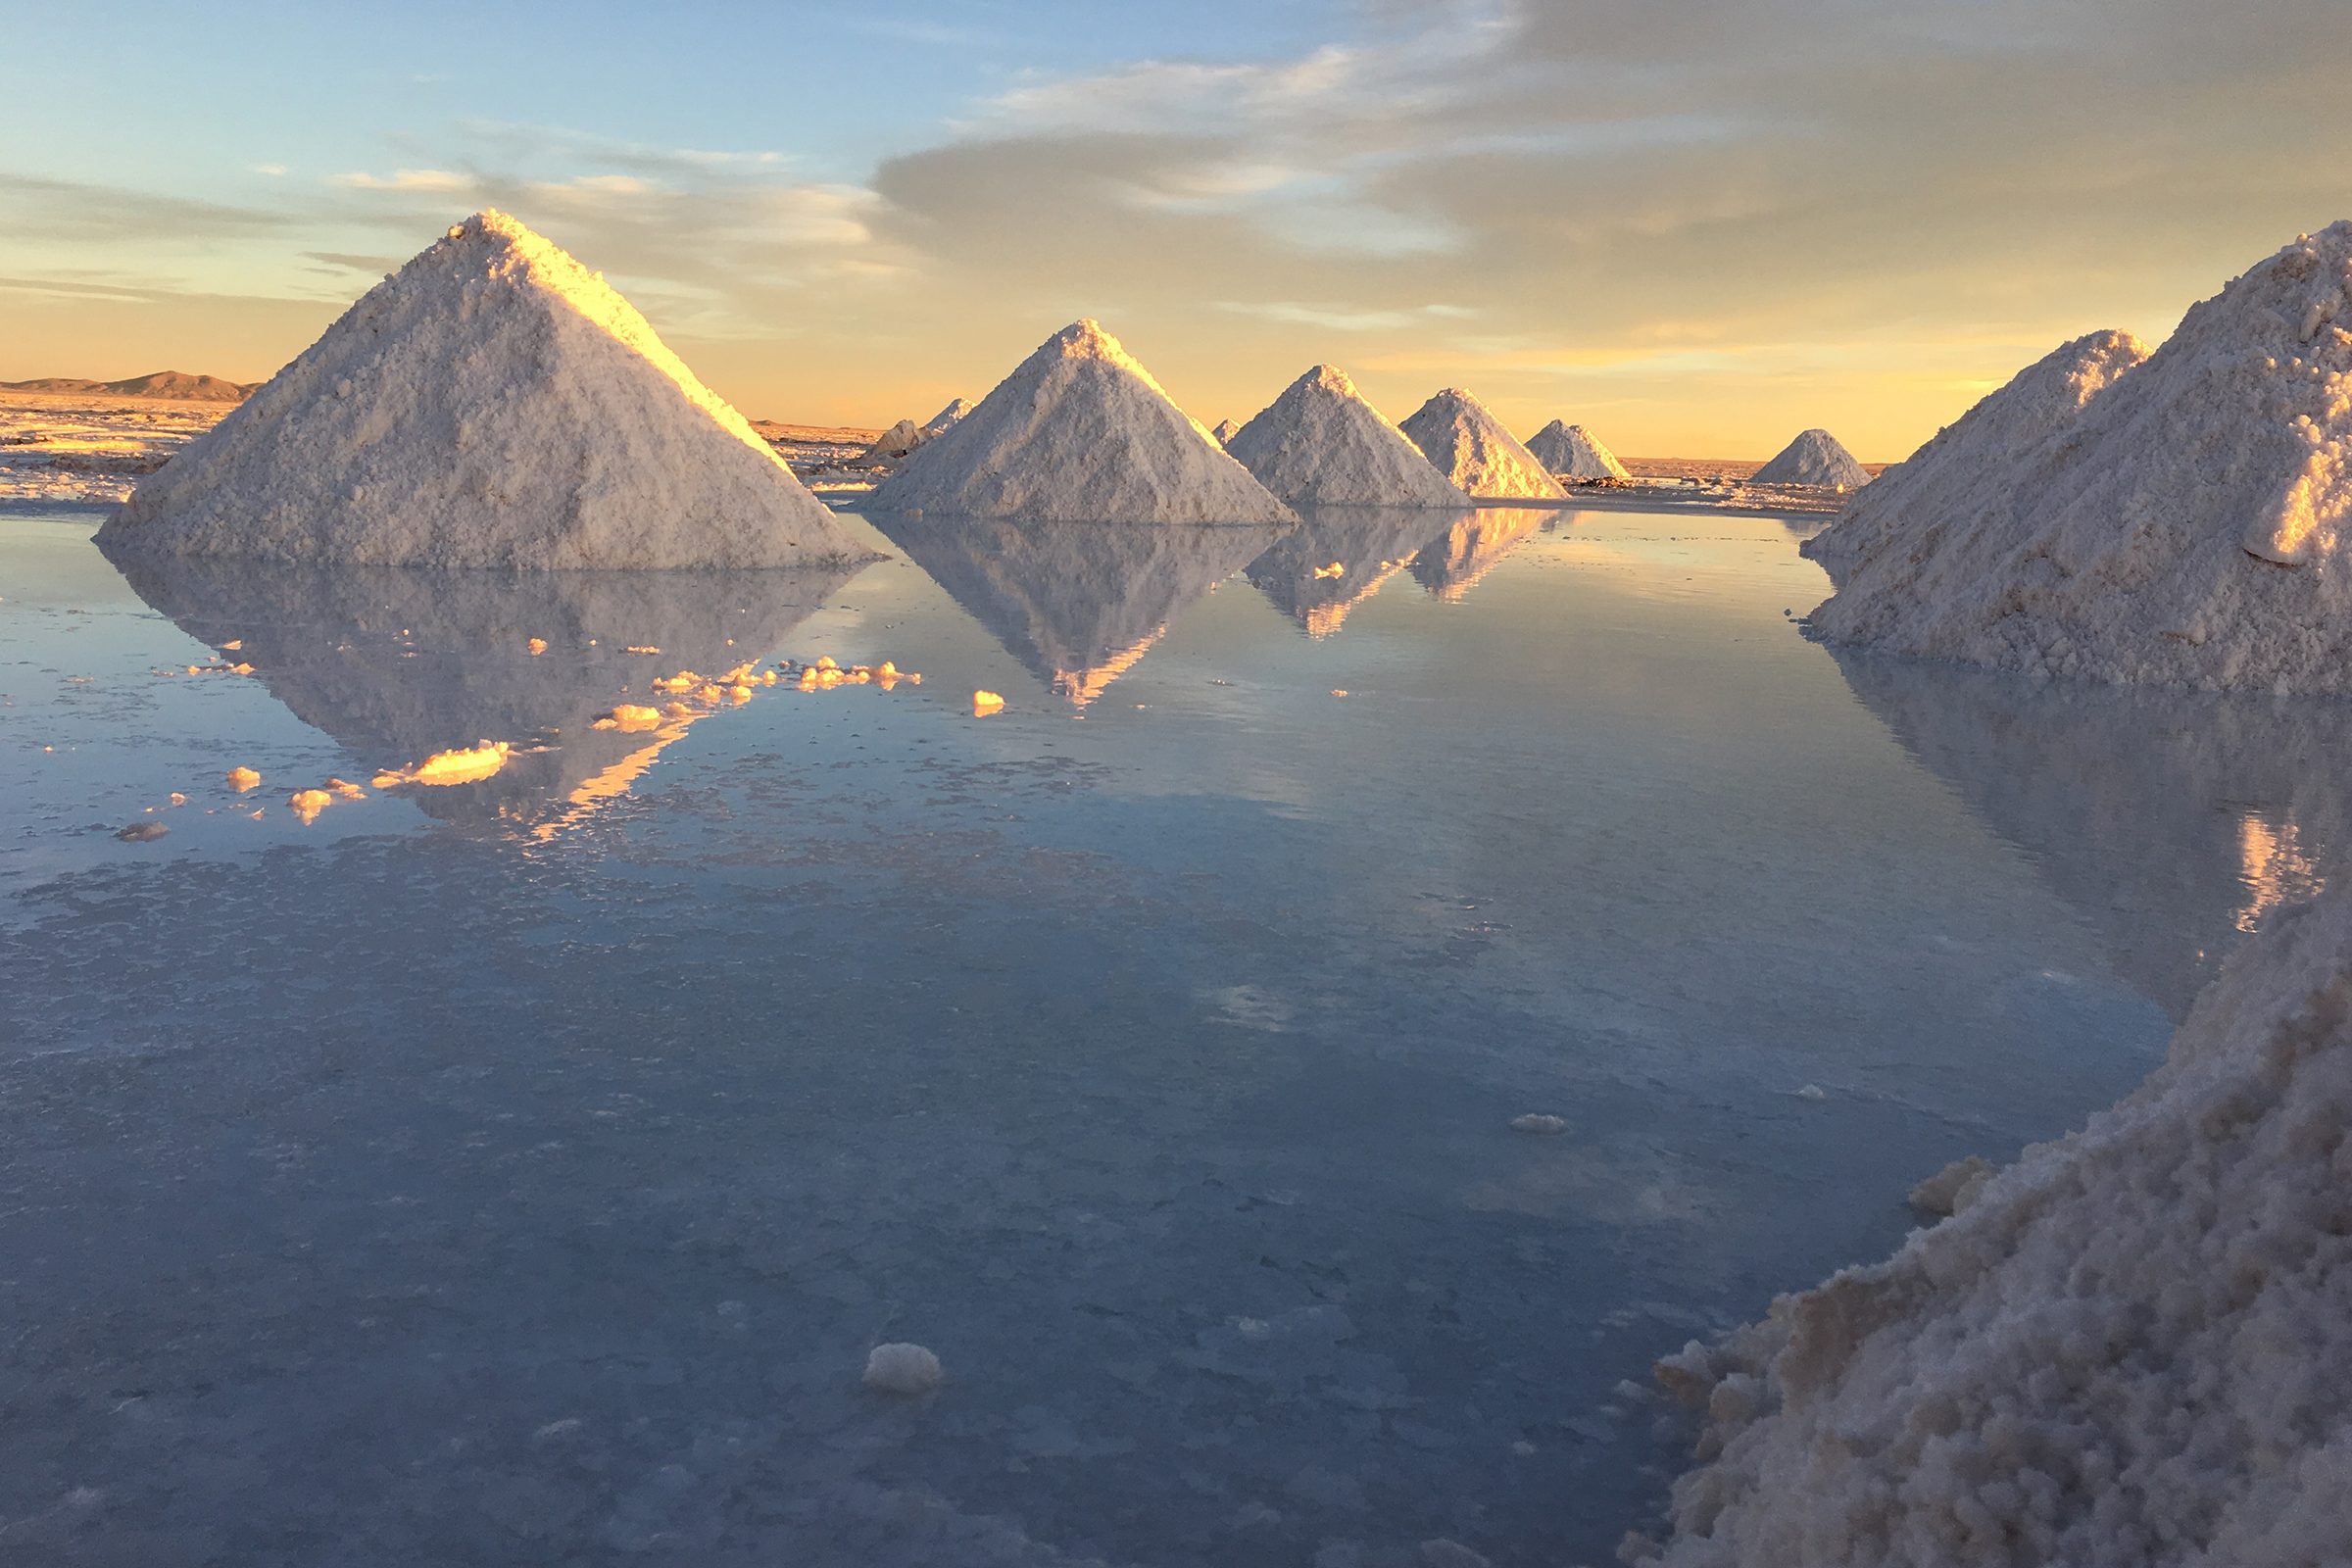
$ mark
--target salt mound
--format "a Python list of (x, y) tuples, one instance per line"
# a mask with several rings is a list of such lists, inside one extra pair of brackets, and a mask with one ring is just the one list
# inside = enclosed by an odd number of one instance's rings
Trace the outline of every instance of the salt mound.
[(1915, 1234), (1895, 1256), (1776, 1302), (1766, 1320), (1712, 1350), (1695, 1347), (1660, 1366), (1661, 1378), (1708, 1408), (1701, 1466), (1676, 1484), (1668, 1568), (1987, 1563), (2296, 1564), (2339, 1561), (2352, 1533), (2352, 898), (2292, 911), (2233, 958), (2184, 1020), (2164, 1065), (2132, 1096), (1989, 1180), (1960, 1216)]
[(1631, 473), (1598, 438), (1581, 424), (1569, 425), (1556, 418), (1526, 443), (1526, 450), (1556, 477), (1580, 480), (1628, 479)]
[(1828, 639), (2039, 673), (2305, 695), (2352, 693), (2352, 222), (2341, 222), (2285, 248), (2188, 312), (2174, 334), (2150, 359), (2092, 400), (2076, 431), (2011, 486), (1912, 528), (1915, 544), (1866, 560), (1811, 622)]
[(1419, 449), (1359, 394), (1348, 375), (1333, 366), (1317, 366), (1296, 380), (1277, 400), (1225, 442), (1228, 449), (1271, 492), (1292, 505), (1462, 507), (1470, 498), (1432, 467)]
[(1056, 520), (1108, 519), (1143, 522), (1294, 522), (1295, 515), (1223, 451), (1208, 431), (1177, 408), (1140, 364), (1090, 318), (1074, 323), (1048, 340), (961, 420), (923, 447), (871, 494), (869, 505), (877, 511)]
[(927, 438), (910, 418), (902, 418), (885, 430), (860, 456), (860, 462), (889, 464), (903, 460)]
[(1477, 398), (1460, 388), (1441, 390), (1401, 424), (1402, 433), (1414, 442), (1434, 466), (1461, 490), (1476, 498), (1565, 499), (1566, 492), (1540, 461), (1529, 453)]
[(918, 434), (925, 439), (937, 436), (963, 418), (974, 407), (966, 399), (958, 397), (954, 399), (929, 420), (919, 427)]
[(1834, 525), (1799, 546), (1839, 583), (1889, 540), (1923, 537), (1940, 521), (1970, 511), (1984, 515), (2012, 513), (2021, 495), (2034, 496), (2033, 478), (2071, 438), (2092, 400), (2148, 357), (2149, 349), (2129, 332), (2108, 329), (2063, 344), (1981, 401), (1906, 460), (1886, 469), (1846, 504)]
[(359, 564), (544, 568), (789, 565), (867, 555), (728, 404), (705, 387), (620, 296), (559, 248), (506, 215), (489, 211), (468, 219), (357, 302), (310, 349), (145, 481), (100, 532), (109, 543), (145, 552)]
[(1751, 483), (1791, 485), (1855, 491), (1870, 482), (1870, 475), (1842, 445), (1826, 430), (1816, 427), (1801, 432), (1779, 454), (1751, 476)]
[(1228, 418), (1221, 421), (1212, 429), (1211, 434), (1220, 444), (1229, 446), (1234, 435), (1243, 427), (1232, 419)]

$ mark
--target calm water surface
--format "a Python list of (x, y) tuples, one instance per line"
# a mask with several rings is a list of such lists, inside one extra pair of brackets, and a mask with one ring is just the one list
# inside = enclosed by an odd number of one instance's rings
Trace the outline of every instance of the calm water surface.
[[(1907, 1187), (1950, 1158), (2056, 1134), (2143, 1076), (2199, 980), (2276, 906), (2313, 891), (2344, 840), (2352, 728), (2340, 710), (2084, 692), (1832, 655), (1791, 626), (1827, 587), (1774, 519), (1488, 511), (1467, 518), (1333, 514), (1298, 532), (890, 526), (891, 559), (854, 573), (538, 579), (107, 564), (85, 513), (0, 521), (0, 1559), (30, 1564), (1404, 1564), (1445, 1537), (1505, 1564), (1598, 1562), (1655, 1515), (1690, 1434), (1646, 1390), (1650, 1359), (1903, 1237)], [(662, 674), (818, 655), (922, 672), (922, 685), (772, 686), (629, 733), (591, 724)], [(373, 774), (487, 738), (515, 748), (497, 777), (456, 787), (372, 787)], [(915, 1401), (859, 1387), (869, 1346), (929, 1345), (949, 1381)], [(286, 798), (334, 776), (364, 788), (302, 822)], [(1558, 1137), (1510, 1130), (1528, 1111), (1565, 1118)]]

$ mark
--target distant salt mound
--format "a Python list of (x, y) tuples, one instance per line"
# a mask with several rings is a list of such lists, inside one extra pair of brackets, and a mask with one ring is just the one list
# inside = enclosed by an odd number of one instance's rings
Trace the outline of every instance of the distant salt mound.
[(1693, 1347), (1659, 1366), (1662, 1379), (1708, 1409), (1704, 1463), (1674, 1487), (1674, 1537), (1656, 1557), (1662, 1568), (1873, 1568), (1889, 1563), (2295, 1564), (2341, 1561), (2352, 1527), (2352, 1225), (2344, 1193), (2345, 1131), (2352, 1113), (2352, 898), (2288, 911), (2227, 965), (2182, 1023), (2165, 1062), (2140, 1090), (2067, 1138), (2035, 1147), (1988, 1181), (1959, 1216), (1915, 1234), (1896, 1255), (1775, 1302), (1768, 1318), (1717, 1348)]
[(1399, 427), (1435, 467), (1459, 489), (1478, 499), (1565, 499), (1566, 491), (1537, 458), (1530, 454), (1475, 396), (1461, 389), (1445, 389), (1434, 396)]
[(1470, 498), (1434, 468), (1414, 443), (1365, 400), (1343, 369), (1320, 365), (1299, 377), (1277, 400), (1225, 442), (1228, 450), (1274, 495), (1295, 506), (1463, 507)]
[(861, 455), (860, 461), (871, 463), (893, 463), (903, 460), (927, 438), (910, 418), (902, 418), (885, 430)]
[(1882, 550), (1862, 561), (1810, 623), (1827, 640), (2053, 675), (2304, 695), (2352, 693), (2352, 221), (2294, 242), (2190, 311), (2161, 349), (2093, 399), (2070, 436), (1975, 499), (1906, 530), (1906, 548)]
[(239, 407), (141, 484), (100, 537), (124, 550), (311, 562), (505, 568), (767, 566), (855, 559), (864, 552), (730, 406), (702, 384), (620, 296), (560, 249), (503, 213), (484, 212), (459, 225), (356, 303), (322, 337)]
[(926, 440), (943, 433), (959, 421), (970, 412), (973, 406), (967, 399), (956, 397), (919, 427), (918, 433), (921, 438)]
[(1149, 522), (1295, 522), (1297, 517), (1219, 446), (1207, 430), (1177, 408), (1140, 364), (1095, 321), (1086, 318), (1052, 336), (959, 422), (923, 446), (873, 492), (869, 505), (876, 511), (981, 517)]
[(1630, 472), (1606, 446), (1583, 424), (1569, 425), (1556, 418), (1526, 443), (1526, 450), (1556, 477), (1585, 481), (1630, 478)]
[(2149, 356), (2148, 347), (2129, 332), (2110, 330), (2090, 334), (2062, 345), (1982, 400), (1905, 461), (1886, 469), (1846, 504), (1834, 525), (1800, 545), (1802, 553), (1820, 563), (1836, 582), (1844, 583), (1861, 562), (1895, 540), (1915, 546), (1934, 539), (1935, 528), (1958, 516), (2011, 515), (2021, 499), (2034, 496), (2037, 477), (2052, 457), (2072, 440), (2092, 400)]
[(1751, 476), (1751, 483), (1802, 486), (1847, 491), (1857, 490), (1870, 482), (1870, 474), (1829, 431), (1816, 427), (1801, 432), (1779, 454)]
[(1211, 433), (1218, 442), (1229, 447), (1233, 437), (1239, 432), (1242, 426), (1232, 419), (1227, 418), (1215, 426)]

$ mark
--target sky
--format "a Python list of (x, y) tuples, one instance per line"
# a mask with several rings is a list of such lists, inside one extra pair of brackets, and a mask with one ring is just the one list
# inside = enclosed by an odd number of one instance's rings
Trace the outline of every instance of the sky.
[(0, 131), (0, 379), (180, 369), (260, 380), (302, 349), (365, 289), (472, 210), (501, 206), (606, 272), (702, 376), (755, 417), (878, 425), (985, 391), (1050, 333), (1081, 314), (1099, 317), (1197, 417), (1245, 419), (1314, 363), (1338, 363), (1395, 419), (1444, 385), (1473, 389), (1523, 436), (1561, 416), (1633, 456), (1765, 457), (1805, 426), (1826, 425), (1866, 461), (1895, 461), (2060, 340), (2115, 325), (2160, 340), (2186, 308), (2300, 233), (2352, 215), (2352, 7), (2341, 0), (868, 0), (856, 4), (142, 4), (82, 8), (0, 0), (12, 100)]

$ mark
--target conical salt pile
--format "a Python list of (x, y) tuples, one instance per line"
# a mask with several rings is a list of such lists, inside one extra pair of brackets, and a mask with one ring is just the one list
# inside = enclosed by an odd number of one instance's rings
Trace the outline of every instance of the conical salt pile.
[(890, 464), (903, 460), (927, 438), (909, 418), (901, 418), (882, 433), (861, 456), (860, 462)]
[(1043, 344), (966, 416), (923, 447), (874, 492), (868, 505), (879, 511), (986, 517), (1150, 522), (1293, 522), (1296, 516), (1218, 445), (1208, 431), (1177, 408), (1146, 370), (1093, 319), (1075, 322)]
[(918, 433), (921, 438), (926, 440), (943, 433), (964, 417), (971, 410), (973, 406), (968, 400), (958, 397), (954, 399), (929, 420), (920, 426)]
[(520, 568), (790, 565), (867, 555), (731, 407), (702, 384), (620, 296), (559, 248), (506, 215), (488, 211), (465, 221), (361, 299), (313, 345), (213, 429), (145, 480), (100, 533), (112, 545), (141, 551), (361, 564)]
[(1584, 481), (1630, 478), (1630, 472), (1606, 446), (1585, 426), (1555, 419), (1526, 443), (1526, 449), (1555, 477)]
[(1470, 498), (1432, 467), (1419, 449), (1362, 397), (1344, 370), (1320, 365), (1306, 372), (1226, 443), (1228, 450), (1273, 493), (1292, 505), (1462, 507)]
[(1399, 426), (1438, 470), (1461, 490), (1478, 499), (1565, 499), (1566, 491), (1475, 396), (1461, 389), (1445, 389), (1434, 396)]
[(1211, 432), (1214, 437), (1220, 444), (1229, 446), (1233, 438), (1243, 427), (1232, 419), (1227, 418), (1216, 425)]
[(1906, 547), (1882, 549), (1863, 561), (1811, 623), (1826, 639), (2041, 673), (2290, 694), (2352, 694), (2352, 222), (2297, 240), (2190, 311), (2161, 349), (2090, 401), (2078, 426), (2051, 451), (2029, 458), (2026, 483), (2012, 474), (1906, 530)]
[(2030, 489), (2039, 468), (2073, 434), (2093, 398), (2149, 356), (2149, 348), (2128, 332), (2110, 330), (2090, 334), (2062, 345), (1978, 403), (1905, 461), (1886, 469), (1846, 504), (1833, 526), (1801, 544), (1802, 553), (1820, 563), (1836, 582), (1843, 583), (1859, 564), (1891, 540), (1925, 537), (1922, 531), (1964, 511), (1985, 513), (2012, 504), (2022, 488)]
[(1801, 432), (1779, 454), (1751, 476), (1752, 483), (1788, 485), (1852, 491), (1870, 482), (1870, 474), (1829, 431), (1816, 427)]

